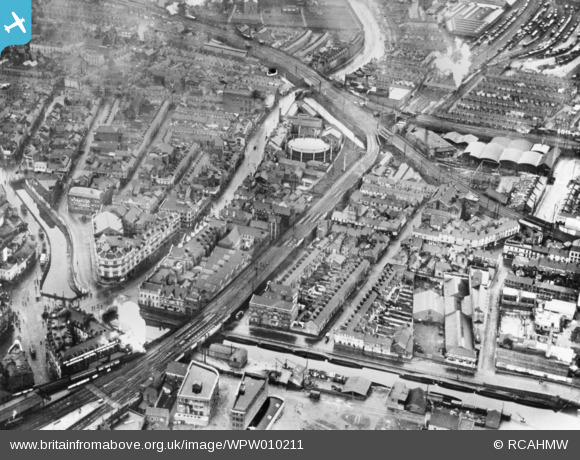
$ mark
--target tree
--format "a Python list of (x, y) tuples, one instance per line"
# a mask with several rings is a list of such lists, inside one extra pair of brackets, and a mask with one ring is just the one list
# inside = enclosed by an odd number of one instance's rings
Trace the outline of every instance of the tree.
[(575, 343), (580, 343), (580, 327), (577, 327), (572, 331), (571, 336), (571, 341)]
[(502, 347), (512, 349), (514, 343), (512, 338), (510, 337), (505, 337), (502, 342)]

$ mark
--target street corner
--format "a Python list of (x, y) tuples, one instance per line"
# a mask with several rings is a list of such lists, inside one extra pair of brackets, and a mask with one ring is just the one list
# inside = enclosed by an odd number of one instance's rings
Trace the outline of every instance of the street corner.
[(0, 24), (2, 27), (0, 30), (0, 52), (6, 47), (14, 45), (23, 45), (29, 43), (31, 39), (31, 0), (3, 0), (0, 4)]

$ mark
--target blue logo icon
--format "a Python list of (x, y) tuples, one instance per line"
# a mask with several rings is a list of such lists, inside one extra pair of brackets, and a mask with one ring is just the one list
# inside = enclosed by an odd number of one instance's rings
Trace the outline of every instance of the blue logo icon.
[(6, 46), (17, 45), (23, 45), (28, 43), (31, 38), (31, 0), (0, 0), (0, 53)]

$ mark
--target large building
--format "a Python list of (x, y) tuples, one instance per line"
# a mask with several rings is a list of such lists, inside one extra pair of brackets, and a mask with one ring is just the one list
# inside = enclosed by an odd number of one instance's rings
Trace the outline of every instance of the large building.
[(278, 328), (289, 330), (296, 319), (299, 311), (298, 302), (298, 289), (292, 287), (274, 283), (270, 283), (266, 291), (261, 295), (253, 295), (249, 305), (250, 324), (253, 325)]
[(14, 281), (23, 273), (34, 259), (36, 253), (34, 243), (25, 235), (16, 237), (9, 245), (4, 247), (0, 252), (0, 280), (5, 281)]
[(211, 367), (198, 362), (192, 361), (188, 369), (188, 371), (182, 383), (177, 396), (177, 409), (174, 417), (175, 421), (193, 425), (208, 426), (213, 415), (217, 404), (219, 393), (219, 376), (218, 371)]
[(436, 156), (451, 156), (456, 152), (456, 148), (439, 135), (429, 130), (421, 128), (415, 128), (413, 131), (409, 130), (406, 136), (406, 138), (418, 146), (431, 157)]
[(208, 350), (208, 356), (220, 360), (227, 361), (231, 368), (242, 368), (247, 364), (248, 358), (248, 351), (244, 348), (238, 348), (231, 345), (226, 345), (218, 343), (212, 343)]
[(260, 107), (259, 99), (256, 98), (254, 92), (247, 90), (227, 89), (223, 91), (223, 100), (224, 110), (227, 112), (245, 115), (254, 113), (255, 110)]
[(103, 360), (110, 360), (111, 356), (118, 352), (123, 353), (119, 333), (105, 326), (86, 313), (69, 307), (61, 310), (54, 314), (47, 324), (48, 328), (46, 342), (46, 360), (51, 374), (57, 378), (69, 375), (73, 375), (86, 370), (95, 362)]
[(515, 139), (504, 137), (495, 137), (488, 144), (478, 141), (470, 142), (463, 153), (475, 161), (482, 162), (484, 161), (493, 165), (500, 165), (504, 168), (528, 171), (536, 173), (547, 173), (551, 171), (559, 158), (560, 152), (559, 148), (552, 148), (543, 144), (534, 144), (527, 140), (519, 138)]
[(415, 291), (413, 295), (413, 319), (418, 322), (437, 323), (444, 323), (445, 315), (445, 299), (435, 291), (431, 289), (427, 289), (429, 290)]
[(111, 284), (123, 282), (141, 263), (151, 256), (179, 230), (181, 219), (178, 213), (161, 212), (156, 214), (154, 218), (140, 234), (133, 237), (125, 237), (121, 219), (110, 212), (106, 212), (93, 216), (93, 259), (96, 263), (98, 280), (103, 284)]
[(473, 308), (469, 294), (469, 281), (462, 277), (448, 274), (445, 275), (443, 289), (444, 293), (445, 313), (445, 358), (448, 363), (468, 369), (475, 369), (477, 362), (477, 353), (474, 346), (473, 327), (472, 322)]
[(288, 146), (287, 148), (289, 157), (293, 160), (304, 162), (315, 161), (325, 162), (326, 163), (331, 161), (332, 155), (331, 146), (323, 140), (318, 138), (294, 138), (288, 142)]
[(548, 281), (540, 282), (533, 278), (522, 277), (514, 274), (508, 274), (504, 282), (505, 287), (511, 288), (531, 293), (536, 294), (539, 299), (544, 300), (550, 300), (554, 299), (569, 302), (578, 302), (579, 298), (577, 290), (569, 287), (552, 284)]
[(233, 406), (231, 410), (231, 414), (232, 428), (236, 430), (244, 430), (248, 428), (256, 415), (265, 402), (268, 396), (268, 380), (255, 377), (251, 377), (244, 374), (237, 390)]
[(104, 202), (105, 197), (105, 193), (101, 190), (85, 187), (72, 187), (68, 194), (68, 206), (69, 212), (87, 214), (92, 214), (99, 211)]
[(464, 37), (479, 37), (483, 31), (484, 31), (497, 21), (503, 13), (503, 9), (489, 4), (495, 0), (486, 0), (485, 3), (460, 2), (456, 3), (452, 3), (443, 15), (447, 29), (452, 34)]
[(0, 377), (3, 381), (5, 389), (13, 393), (16, 393), (25, 390), (31, 389), (34, 385), (34, 375), (21, 344), (17, 339), (10, 348), (5, 356), (0, 359)]

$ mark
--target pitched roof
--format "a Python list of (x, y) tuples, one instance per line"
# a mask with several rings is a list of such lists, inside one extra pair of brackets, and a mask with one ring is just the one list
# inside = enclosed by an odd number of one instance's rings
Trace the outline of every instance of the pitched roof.
[(431, 289), (419, 292), (415, 292), (413, 296), (413, 313), (415, 314), (420, 313), (424, 311), (432, 310), (441, 315), (445, 315), (445, 306), (443, 297), (434, 290)]
[(458, 430), (459, 428), (460, 419), (459, 415), (451, 413), (449, 410), (440, 408), (435, 408), (431, 416), (430, 421), (430, 425), (439, 428), (450, 430)]
[(357, 394), (362, 396), (366, 396), (369, 391), (371, 386), (371, 382), (365, 378), (360, 376), (353, 377), (349, 377), (347, 381), (343, 388), (342, 393), (352, 393)]

